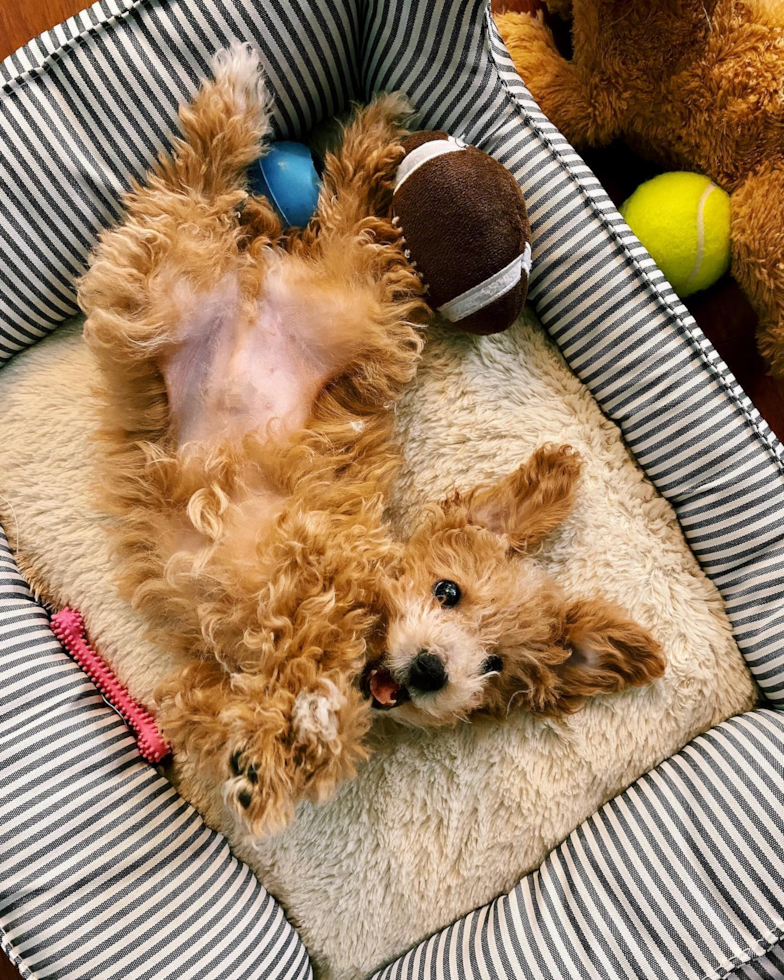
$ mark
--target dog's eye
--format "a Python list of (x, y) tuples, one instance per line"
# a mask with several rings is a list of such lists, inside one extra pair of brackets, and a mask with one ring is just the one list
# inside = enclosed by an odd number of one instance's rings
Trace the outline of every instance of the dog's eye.
[(433, 594), (443, 607), (454, 607), (460, 601), (462, 594), (460, 587), (455, 582), (448, 580), (439, 580), (433, 587)]
[(503, 664), (502, 658), (496, 655), (492, 655), (483, 662), (481, 666), (481, 674), (496, 673), (502, 672)]

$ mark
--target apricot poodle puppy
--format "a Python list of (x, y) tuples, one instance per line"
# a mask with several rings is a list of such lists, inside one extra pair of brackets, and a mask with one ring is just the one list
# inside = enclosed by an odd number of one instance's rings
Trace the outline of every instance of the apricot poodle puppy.
[(367, 635), (376, 626), (381, 590), (396, 556), (382, 521), (383, 498), (397, 458), (391, 436), (390, 408), (414, 372), (420, 350), (421, 285), (403, 254), (389, 211), (408, 105), (400, 96), (383, 96), (355, 115), (339, 152), (327, 158), (317, 213), (306, 229), (285, 235), (267, 199), (248, 193), (247, 170), (270, 133), (270, 113), (255, 52), (237, 45), (214, 58), (214, 80), (204, 83), (191, 106), (180, 109), (183, 139), (126, 198), (124, 224), (104, 234), (80, 289), (87, 342), (101, 364), (106, 416), (105, 500), (117, 518), (122, 587), (142, 612), (154, 640), (179, 658), (179, 667), (156, 695), (156, 706), (188, 795), (199, 804), (204, 785), (257, 834), (285, 824), (300, 797), (323, 798), (362, 758), (370, 707), (355, 683), (365, 661)]
[(376, 709), (390, 710), (397, 721), (420, 726), (450, 724), (478, 710), (504, 718), (513, 705), (543, 716), (576, 712), (589, 696), (613, 693), (652, 682), (663, 674), (665, 661), (657, 640), (623, 611), (600, 597), (569, 600), (528, 553), (569, 516), (580, 468), (579, 458), (569, 446), (544, 447), (513, 473), (495, 485), (479, 487), (464, 495), (457, 493), (428, 509), (424, 522), (405, 547), (401, 571), (387, 596), (387, 630), (382, 653), (365, 668), (362, 684)]

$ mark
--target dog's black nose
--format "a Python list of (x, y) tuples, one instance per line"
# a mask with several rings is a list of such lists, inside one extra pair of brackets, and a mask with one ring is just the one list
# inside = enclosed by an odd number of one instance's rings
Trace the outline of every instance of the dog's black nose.
[(443, 663), (440, 658), (426, 650), (421, 650), (413, 660), (409, 669), (408, 682), (409, 686), (424, 692), (434, 692), (443, 688), (447, 681), (447, 674)]

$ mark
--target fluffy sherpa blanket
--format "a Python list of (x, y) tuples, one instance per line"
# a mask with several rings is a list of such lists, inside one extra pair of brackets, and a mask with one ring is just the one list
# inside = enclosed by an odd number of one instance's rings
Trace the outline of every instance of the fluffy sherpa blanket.
[[(574, 597), (599, 592), (619, 602), (657, 635), (669, 658), (665, 678), (653, 687), (595, 701), (564, 721), (540, 721), (513, 709), (505, 722), (477, 722), (435, 732), (408, 731), (384, 719), (372, 734), (378, 748), (370, 763), (327, 804), (301, 806), (296, 824), (273, 838), (253, 840), (212, 816), (283, 906), (303, 936), (321, 978), (361, 978), (455, 918), (508, 889), (601, 804), (698, 733), (753, 704), (755, 690), (732, 638), (718, 593), (697, 567), (668, 504), (657, 495), (630, 457), (615, 426), (604, 418), (588, 392), (572, 375), (530, 311), (505, 335), (481, 338), (433, 332), (419, 374), (397, 412), (406, 456), (391, 514), (403, 534), (416, 522), (419, 506), (435, 494), (507, 473), (545, 441), (569, 442), (587, 461), (575, 511), (538, 558)], [(138, 698), (147, 702), (167, 656), (143, 639), (139, 619), (114, 591), (103, 519), (92, 507), (97, 407), (91, 388), (96, 373), (75, 322), (14, 361), (0, 375), (0, 507), (13, 545), (17, 533), (22, 567), (43, 595), (82, 609), (93, 640)]]

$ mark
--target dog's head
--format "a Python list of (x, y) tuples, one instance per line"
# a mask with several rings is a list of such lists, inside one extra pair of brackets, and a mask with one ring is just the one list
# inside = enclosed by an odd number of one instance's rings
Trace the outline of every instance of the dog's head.
[(429, 509), (423, 525), (406, 545), (401, 573), (388, 589), (386, 631), (381, 649), (363, 673), (363, 685), (375, 708), (389, 710), (398, 721), (419, 725), (449, 724), (478, 710), (504, 716), (512, 705), (547, 715), (575, 711), (589, 695), (614, 692), (650, 682), (664, 671), (661, 649), (651, 635), (617, 608), (597, 598), (570, 603), (526, 551), (561, 523), (571, 507), (580, 462), (567, 447), (545, 448), (504, 481), (463, 495), (457, 493)]

